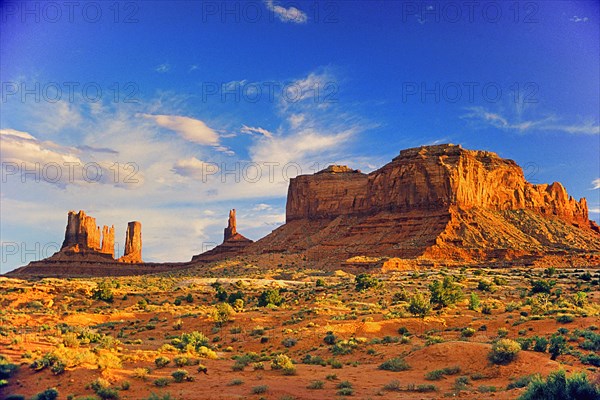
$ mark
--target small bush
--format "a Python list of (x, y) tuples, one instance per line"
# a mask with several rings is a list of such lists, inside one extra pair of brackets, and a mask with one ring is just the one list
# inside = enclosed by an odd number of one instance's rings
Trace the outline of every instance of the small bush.
[(168, 357), (163, 356), (159, 356), (161, 357), (156, 358), (154, 362), (157, 367), (158, 368), (162, 368), (167, 366), (171, 361)]
[(148, 368), (135, 368), (133, 371), (133, 375), (134, 377), (142, 380), (146, 380), (147, 379), (150, 372)]
[(381, 280), (374, 278), (370, 275), (365, 273), (361, 273), (355, 277), (355, 287), (357, 291), (364, 291), (373, 288), (378, 288), (382, 286)]
[(33, 400), (54, 400), (58, 398), (59, 393), (57, 389), (55, 388), (49, 388), (35, 395), (32, 399)]
[(103, 281), (97, 283), (97, 287), (92, 291), (92, 299), (102, 300), (109, 303), (113, 303), (114, 297), (111, 284), (108, 282), (103, 280)]
[(288, 356), (283, 354), (279, 354), (272, 360), (271, 367), (274, 370), (282, 370), (285, 375), (291, 375), (295, 374), (295, 367), (292, 361)]
[(472, 337), (475, 333), (476, 332), (474, 328), (473, 328), (468, 327), (461, 330), (461, 336), (466, 337)]
[(297, 339), (289, 337), (284, 339), (283, 338), (282, 345), (288, 348), (295, 346), (297, 343)]
[(521, 349), (519, 343), (510, 339), (501, 339), (492, 345), (492, 350), (489, 354), (490, 361), (496, 364), (507, 364), (516, 359), (518, 353)]
[(351, 396), (354, 394), (354, 390), (351, 388), (344, 388), (337, 391), (337, 395), (342, 396)]
[(423, 294), (419, 293), (411, 297), (409, 301), (408, 311), (412, 314), (421, 318), (423, 318), (429, 314), (431, 310), (431, 304), (430, 300), (426, 298)]
[(171, 382), (171, 379), (164, 377), (160, 377), (162, 378), (159, 378), (154, 381), (154, 385), (158, 387), (164, 387), (168, 386)]
[(540, 280), (533, 280), (530, 282), (532, 287), (531, 290), (531, 294), (541, 293), (545, 293), (550, 294), (551, 292), (552, 287), (556, 284), (556, 281), (552, 280), (552, 281), (542, 279)]
[(471, 293), (469, 299), (469, 307), (468, 305), (469, 310), (473, 310), (474, 311), (478, 310), (480, 305), (480, 300), (476, 293)]
[(437, 280), (430, 284), (429, 287), (431, 294), (430, 300), (432, 304), (435, 304), (438, 309), (454, 304), (464, 297), (461, 287), (455, 283), (453, 278), (450, 276), (445, 276), (442, 281)]
[(268, 386), (264, 385), (260, 385), (252, 388), (252, 393), (255, 394), (262, 394), (267, 392), (268, 390)]
[(565, 314), (563, 315), (561, 315), (556, 318), (557, 322), (562, 323), (569, 323), (573, 322), (575, 318), (574, 317), (573, 315)]
[(398, 372), (400, 371), (404, 371), (410, 369), (410, 367), (407, 362), (403, 358), (399, 357), (397, 357), (386, 361), (380, 365), (379, 365), (378, 369), (382, 370)]
[(511, 390), (516, 388), (520, 388), (527, 387), (534, 377), (536, 375), (526, 375), (528, 376), (523, 376), (518, 378), (511, 382), (507, 385), (507, 390)]
[(323, 389), (325, 382), (318, 380), (314, 380), (316, 381), (312, 381), (307, 387), (309, 389), (317, 390), (319, 389)]
[(329, 331), (324, 338), (324, 342), (329, 345), (333, 345), (335, 344), (337, 339), (333, 332)]
[(428, 380), (441, 380), (444, 376), (444, 374), (442, 370), (432, 370), (434, 371), (430, 371), (425, 374), (425, 379)]
[(542, 336), (543, 337), (537, 337), (537, 336), (533, 338), (535, 342), (533, 350), (537, 352), (545, 352), (547, 348), (548, 344), (548, 339)]
[(394, 391), (398, 392), (402, 390), (402, 388), (400, 382), (397, 380), (392, 380), (387, 384), (383, 386), (383, 390), (386, 391)]
[(263, 292), (262, 292), (259, 298), (258, 303), (258, 307), (265, 307), (269, 305), (279, 306), (283, 304), (284, 300), (281, 296), (279, 289), (269, 289)]
[(234, 379), (228, 383), (228, 386), (238, 386), (243, 384), (244, 383), (243, 380), (239, 379)]
[(532, 380), (527, 389), (519, 398), (519, 400), (592, 400), (600, 398), (600, 388), (589, 381), (585, 373), (575, 373), (568, 378), (563, 370), (551, 372), (545, 381), (539, 376), (535, 376)]
[(173, 378), (174, 382), (179, 383), (190, 380), (189, 372), (187, 370), (179, 369), (178, 370), (173, 372), (171, 375)]

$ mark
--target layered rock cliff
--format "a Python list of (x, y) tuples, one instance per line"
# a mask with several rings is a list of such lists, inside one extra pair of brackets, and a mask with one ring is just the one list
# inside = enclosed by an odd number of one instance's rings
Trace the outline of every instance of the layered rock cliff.
[(316, 263), (343, 261), (354, 256), (360, 256), (470, 260), (509, 259), (528, 255), (567, 251), (575, 252), (600, 251), (600, 230), (594, 222), (589, 220), (586, 199), (574, 200), (560, 183), (536, 185), (526, 181), (522, 170), (514, 161), (501, 158), (493, 152), (467, 150), (457, 145), (448, 144), (422, 147), (404, 150), (389, 163), (367, 175), (343, 166), (332, 166), (313, 175), (298, 176), (290, 181), (286, 211), (286, 224), (249, 247), (245, 253), (263, 253), (294, 252), (301, 253)]
[(503, 159), (493, 152), (465, 150), (459, 145), (437, 145), (404, 150), (390, 163), (367, 175), (346, 167), (332, 166), (316, 174), (298, 176), (290, 181), (286, 211), (286, 220), (332, 218), (342, 215), (367, 215), (385, 211), (400, 213), (415, 210), (438, 210), (456, 206), (467, 209), (476, 207), (493, 210), (530, 209), (549, 217), (558, 217), (570, 223), (589, 226), (586, 199), (577, 201), (568, 195), (564, 187), (558, 182), (548, 185), (536, 185), (526, 182), (522, 170), (514, 161)]

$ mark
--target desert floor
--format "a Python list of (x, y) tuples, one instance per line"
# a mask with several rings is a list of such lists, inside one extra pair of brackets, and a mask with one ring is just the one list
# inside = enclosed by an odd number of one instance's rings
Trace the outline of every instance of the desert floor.
[[(569, 373), (584, 371), (592, 381), (600, 380), (600, 309), (599, 270), (590, 268), (510, 269), (460, 268), (395, 272), (379, 274), (373, 272), (365, 290), (357, 290), (355, 275), (306, 269), (293, 273), (282, 267), (268, 272), (236, 260), (209, 267), (202, 267), (161, 275), (99, 279), (43, 279), (34, 281), (0, 278), (0, 352), (6, 364), (18, 365), (18, 369), (0, 385), (0, 399), (16, 393), (28, 398), (48, 388), (57, 388), (60, 399), (97, 398), (146, 399), (155, 393), (155, 399), (329, 399), (337, 398), (428, 399), (455, 397), (470, 399), (514, 399), (524, 392), (529, 376), (563, 369)], [(462, 294), (422, 318), (409, 312), (411, 298), (417, 293), (430, 297), (429, 285), (449, 275)], [(488, 357), (494, 342), (502, 338), (518, 341), (523, 348), (514, 360), (505, 364), (493, 364)], [(553, 361), (544, 340), (564, 336), (565, 344)], [(389, 371), (380, 366), (391, 359), (397, 359)], [(262, 294), (269, 289), (279, 289), (281, 300), (273, 290), (270, 298)], [(273, 368), (273, 360), (285, 361), (282, 369)], [(294, 363), (288, 363), (278, 354), (286, 354)], [(206, 374), (197, 370), (206, 366)]]

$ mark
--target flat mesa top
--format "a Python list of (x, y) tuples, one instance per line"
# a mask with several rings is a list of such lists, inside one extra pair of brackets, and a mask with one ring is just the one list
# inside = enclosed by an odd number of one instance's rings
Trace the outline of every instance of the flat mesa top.
[(328, 167), (316, 173), (318, 174), (331, 173), (335, 174), (338, 173), (361, 173), (361, 171), (357, 169), (356, 170), (349, 167), (345, 165), (329, 165)]

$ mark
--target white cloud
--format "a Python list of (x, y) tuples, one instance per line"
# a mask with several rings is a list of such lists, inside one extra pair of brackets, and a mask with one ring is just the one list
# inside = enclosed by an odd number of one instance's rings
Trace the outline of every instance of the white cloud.
[(310, 162), (309, 157), (313, 157), (333, 158), (328, 153), (342, 148), (346, 142), (357, 130), (351, 128), (345, 131), (337, 133), (327, 134), (322, 133), (311, 130), (306, 130), (286, 136), (278, 136), (270, 138), (266, 137), (256, 142), (250, 149), (250, 153), (253, 161), (258, 162), (277, 162), (281, 165), (285, 165), (289, 163), (296, 163), (300, 165)]
[(219, 168), (217, 164), (211, 163), (206, 163), (200, 160), (195, 157), (190, 158), (177, 161), (173, 167), (174, 172), (182, 176), (191, 177), (195, 179), (204, 180), (209, 176), (217, 172)]
[(262, 211), (271, 210), (272, 208), (273, 207), (268, 204), (262, 203), (259, 203), (251, 210), (256, 211)]
[(170, 71), (171, 67), (170, 64), (166, 63), (162, 63), (164, 64), (159, 64), (159, 65), (155, 67), (155, 71), (159, 73), (165, 73), (169, 71)]
[(290, 126), (294, 129), (300, 127), (300, 125), (304, 122), (306, 118), (304, 114), (292, 114), (288, 119)]
[(245, 125), (243, 125), (240, 131), (246, 134), (250, 134), (257, 133), (264, 136), (268, 138), (272, 138), (273, 137), (273, 133), (263, 128), (259, 127), (249, 127)]
[(582, 22), (588, 22), (589, 20), (589, 18), (587, 17), (580, 17), (576, 15), (570, 18), (569, 17), (569, 21), (577, 23)]
[[(79, 148), (60, 145), (51, 141), (40, 141), (29, 133), (10, 129), (0, 129), (0, 136), (2, 143), (0, 154), (6, 179), (18, 176), (21, 182), (45, 182), (63, 187), (70, 184), (83, 185), (106, 184), (129, 188), (143, 184), (143, 174), (139, 173), (137, 165), (131, 163), (116, 163), (112, 160), (104, 160), (95, 158), (91, 155), (98, 152), (96, 148), (86, 149), (86, 145)], [(101, 153), (115, 154), (113, 152), (101, 151)]]
[(203, 121), (184, 116), (152, 114), (139, 114), (143, 117), (154, 121), (157, 125), (173, 131), (177, 133), (186, 140), (191, 142), (203, 145), (217, 145), (219, 142), (219, 136), (216, 131), (207, 126)]
[(600, 178), (599, 178), (592, 180), (593, 189), (600, 189)]
[(462, 116), (461, 118), (488, 125), (505, 130), (523, 133), (530, 131), (545, 131), (547, 132), (554, 131), (571, 134), (594, 135), (600, 134), (600, 124), (588, 121), (577, 124), (566, 124), (560, 123), (557, 117), (551, 116), (540, 119), (534, 119), (522, 121), (511, 121), (506, 117), (498, 113), (489, 111), (481, 107), (467, 107), (468, 113)]
[(267, 9), (274, 13), (282, 22), (290, 22), (300, 24), (306, 23), (308, 20), (307, 14), (295, 7), (291, 6), (287, 8), (283, 7), (279, 5), (273, 0), (264, 0)]

